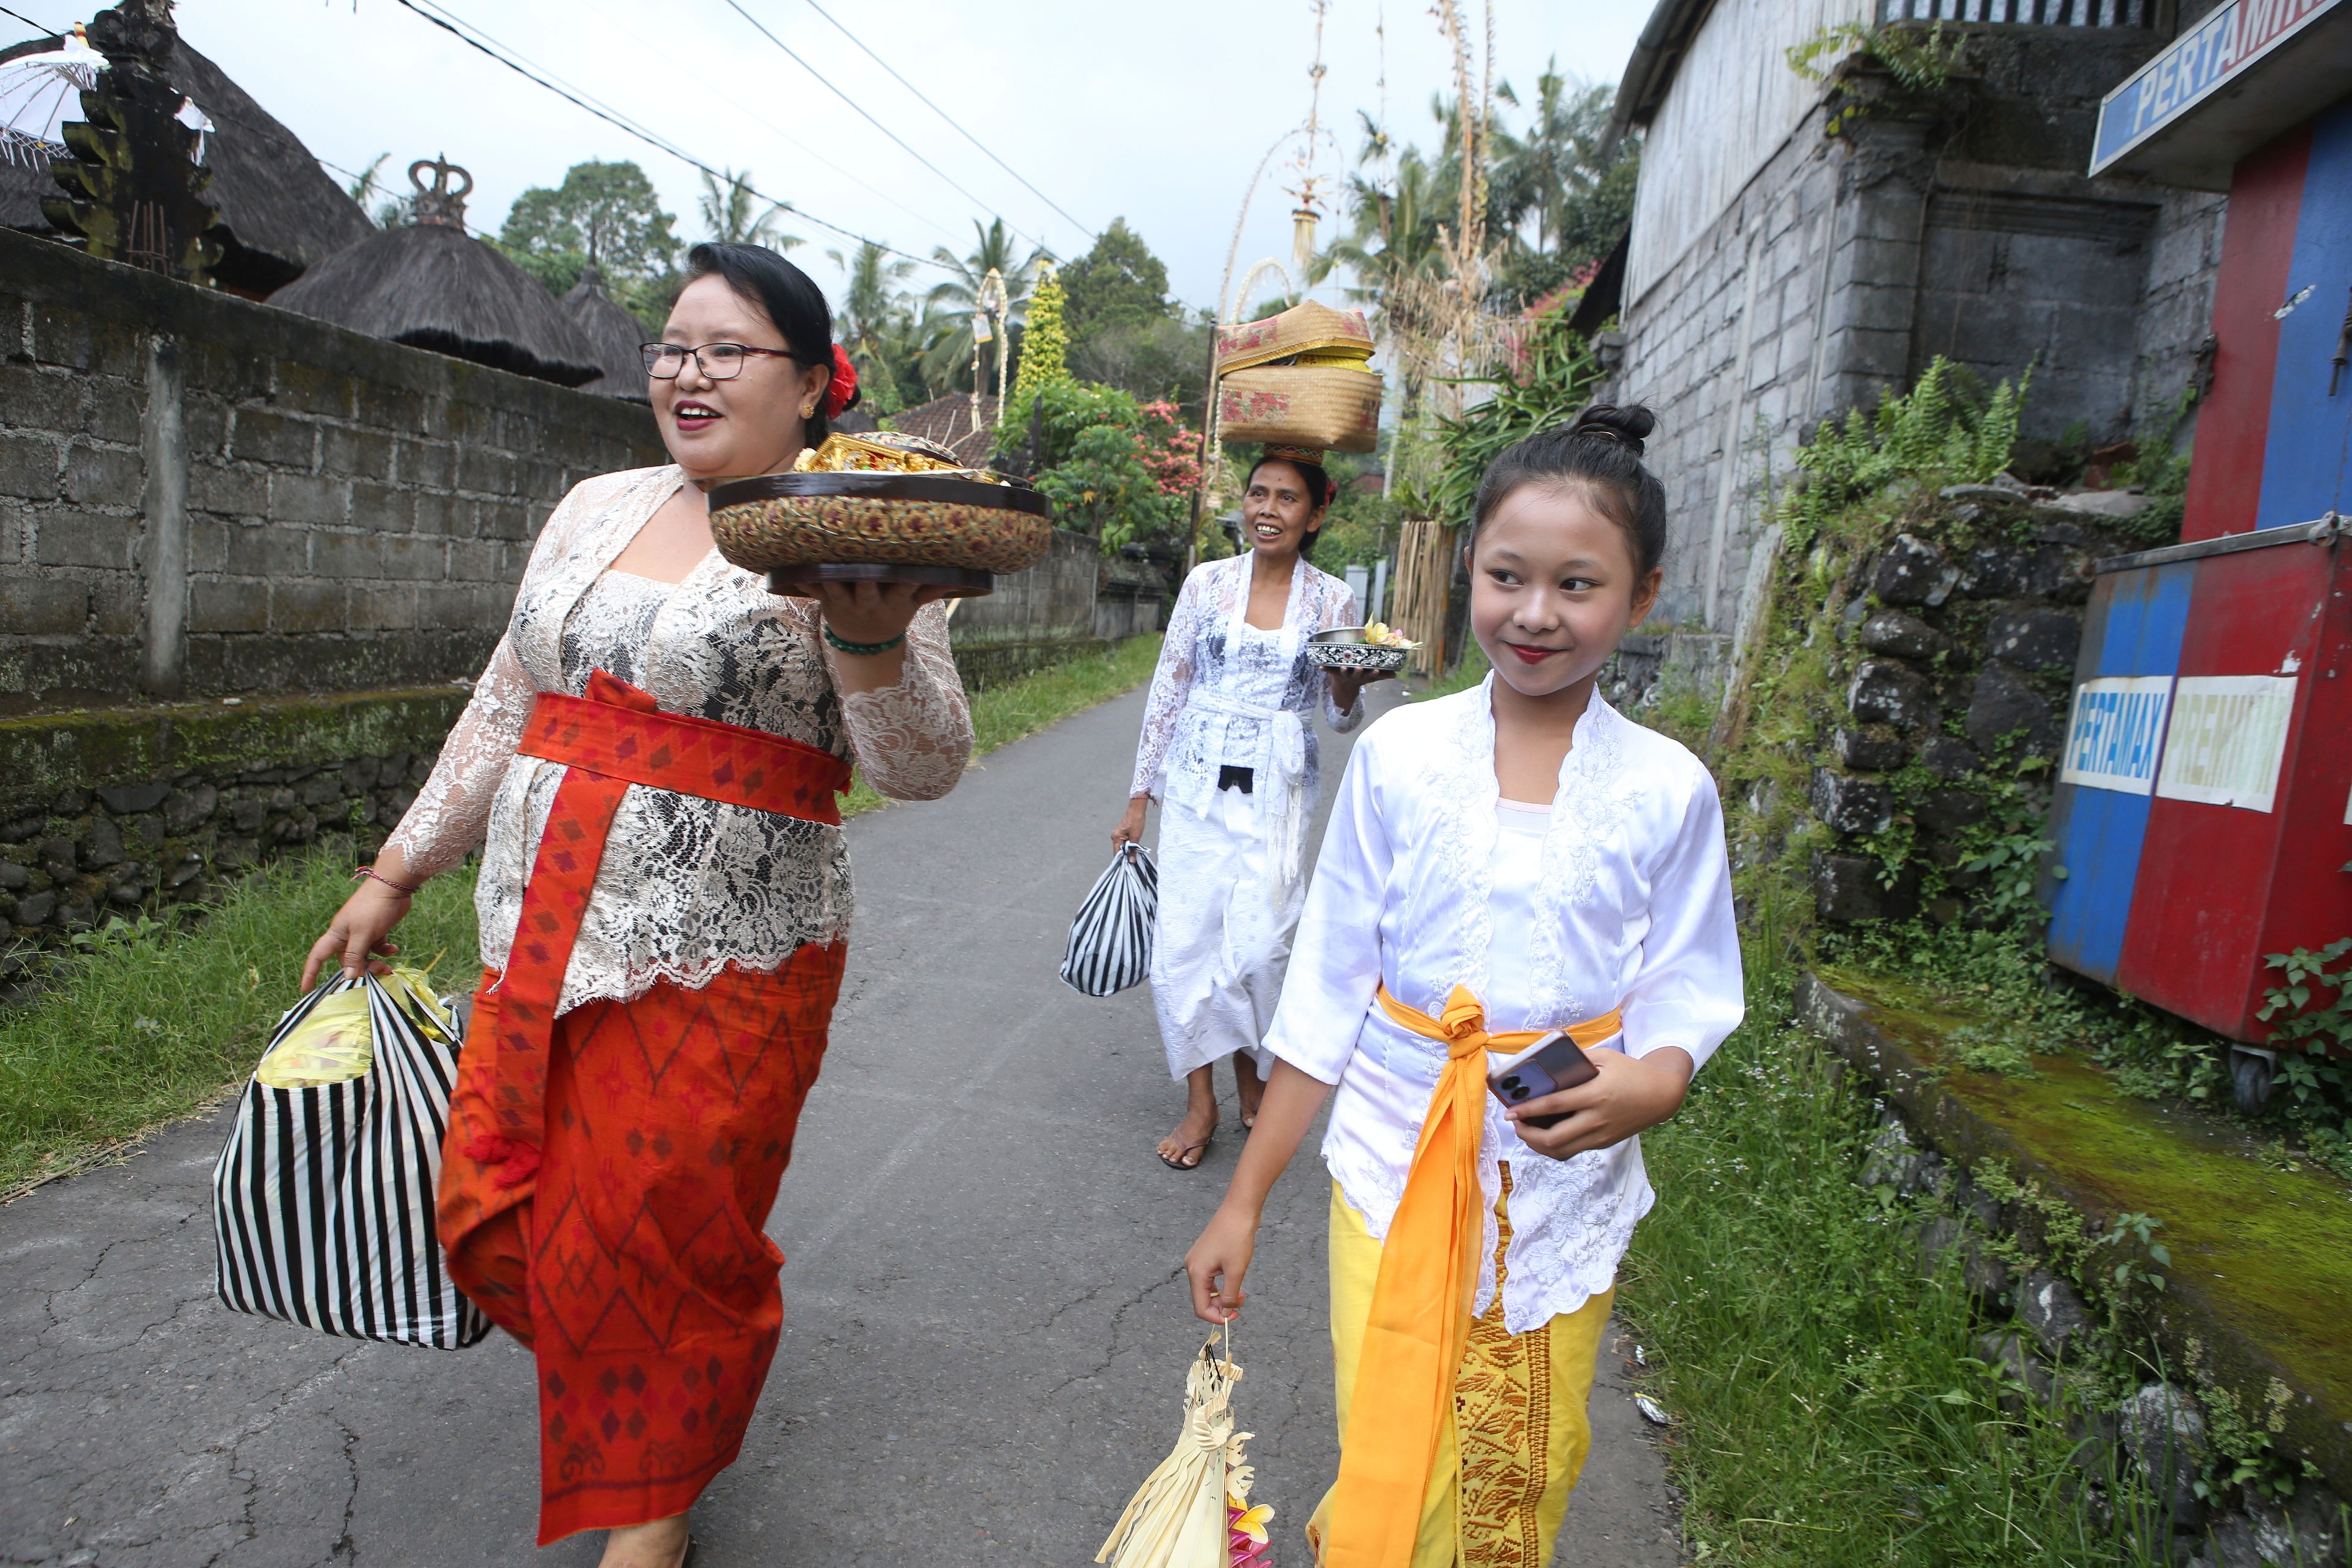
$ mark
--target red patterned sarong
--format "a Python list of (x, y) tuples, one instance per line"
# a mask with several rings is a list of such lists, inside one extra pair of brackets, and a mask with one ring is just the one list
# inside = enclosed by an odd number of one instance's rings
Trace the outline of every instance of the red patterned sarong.
[(757, 731), (652, 711), (651, 698), (599, 671), (585, 700), (541, 696), (520, 750), (568, 763), (525, 892), (519, 930), (504, 976), (485, 975), (454, 1098), (436, 1211), (452, 1277), (492, 1320), (534, 1350), (541, 1394), (541, 1545), (582, 1530), (639, 1524), (683, 1512), (737, 1454), (782, 1329), (781, 1253), (763, 1234), (805, 1095), (819, 1070), (846, 945), (804, 946), (775, 973), (728, 970), (697, 991), (660, 983), (633, 1003), (595, 1002), (555, 1016), (563, 977), (613, 817), (632, 782), (832, 823), (847, 767), (828, 753)]

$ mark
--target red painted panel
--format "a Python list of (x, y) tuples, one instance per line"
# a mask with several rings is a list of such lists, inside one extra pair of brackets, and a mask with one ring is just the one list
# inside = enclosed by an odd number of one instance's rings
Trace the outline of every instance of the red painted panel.
[[(2316, 949), (2352, 931), (2352, 542), (2338, 540), (2326, 553), (2335, 557), (2315, 658), (2310, 662), (2310, 696), (2299, 727), (2290, 737), (2282, 799), (2283, 840), (2259, 953), (2284, 952), (2298, 947)], [(2255, 979), (2248, 1006), (2255, 1009), (2276, 975), (2265, 972)]]
[(2285, 828), (2297, 735), (2307, 731), (2334, 549), (2295, 544), (2203, 559), (2193, 593), (2178, 673), (2179, 677), (2295, 674), (2295, 712), (2273, 808), (2267, 812), (2163, 797), (2154, 797), (2116, 982), (2120, 988), (2233, 1037), (2256, 1039), (2263, 1033), (2251, 1016), (2259, 1001), (2258, 977), (2282, 855), (2295, 852)]
[(2277, 310), (2284, 300), (2310, 154), (2312, 130), (2307, 124), (2270, 142), (2239, 163), (2234, 172), (2216, 282), (2213, 328), (2217, 342), (2212, 391), (2199, 411), (2182, 532), (2184, 542), (2253, 530), (2261, 491), (2278, 337)]

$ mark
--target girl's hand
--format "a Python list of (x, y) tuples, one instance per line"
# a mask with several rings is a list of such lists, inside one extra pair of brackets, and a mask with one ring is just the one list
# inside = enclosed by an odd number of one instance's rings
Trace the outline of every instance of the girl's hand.
[[(1522, 1140), (1538, 1153), (1560, 1160), (1583, 1152), (1611, 1147), (1671, 1117), (1680, 1107), (1696, 1068), (1690, 1056), (1678, 1047), (1665, 1047), (1636, 1058), (1609, 1048), (1587, 1051), (1600, 1076), (1580, 1086), (1532, 1100), (1506, 1111)], [(1524, 1119), (1529, 1115), (1547, 1116), (1569, 1111), (1565, 1119), (1548, 1128), (1530, 1125)]]
[(903, 635), (919, 609), (944, 596), (944, 590), (938, 586), (890, 582), (816, 583), (812, 588), (821, 605), (824, 621), (842, 640), (861, 644), (883, 644)]
[(1228, 1205), (1222, 1205), (1185, 1257), (1195, 1316), (1211, 1323), (1224, 1324), (1236, 1317), (1244, 1299), (1241, 1283), (1253, 1257), (1257, 1221), (1255, 1215)]
[(1139, 795), (1131, 798), (1124, 814), (1112, 832), (1111, 838), (1115, 851), (1129, 844), (1140, 842), (1145, 831), (1147, 808), (1150, 798), (1150, 795)]
[(343, 974), (353, 977), (364, 971), (380, 976), (390, 973), (390, 966), (376, 956), (396, 954), (399, 949), (384, 940), (392, 929), (410, 910), (411, 897), (371, 877), (350, 897), (308, 954), (299, 986), (308, 993), (323, 968), (339, 959)]

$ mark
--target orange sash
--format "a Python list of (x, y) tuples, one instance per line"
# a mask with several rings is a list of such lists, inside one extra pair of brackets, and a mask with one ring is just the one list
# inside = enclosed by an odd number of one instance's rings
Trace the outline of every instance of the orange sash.
[[(1453, 1404), (1455, 1376), (1465, 1349), (1484, 1226), (1477, 1161), (1483, 1128), (1486, 1052), (1512, 1053), (1534, 1044), (1544, 1031), (1487, 1032), (1481, 1001), (1465, 987), (1456, 986), (1437, 1020), (1397, 1001), (1382, 984), (1377, 1001), (1399, 1026), (1447, 1046), (1448, 1058), (1423, 1122), (1406, 1184), (1383, 1241), (1333, 1500), (1323, 1568), (1406, 1568), (1412, 1559), (1430, 1471)], [(1620, 1032), (1622, 1014), (1616, 1010), (1566, 1031), (1587, 1049)]]
[(499, 986), (493, 1048), (497, 1066), (491, 1104), (499, 1131), (478, 1139), (465, 1152), (498, 1168), (496, 1182), (509, 1188), (529, 1180), (537, 1170), (543, 1131), (547, 1063), (557, 1004), (612, 823), (630, 784), (641, 784), (837, 826), (841, 820), (835, 795), (849, 786), (850, 766), (837, 756), (796, 741), (744, 727), (656, 710), (654, 697), (602, 670), (595, 670), (583, 698), (541, 693), (518, 746), (519, 753), (566, 763), (526, 886), (513, 946)]

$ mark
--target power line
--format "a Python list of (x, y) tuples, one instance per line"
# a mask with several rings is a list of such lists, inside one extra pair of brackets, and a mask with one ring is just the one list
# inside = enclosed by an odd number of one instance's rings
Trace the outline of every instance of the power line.
[[(983, 211), (991, 210), (992, 204), (987, 203), (950, 176), (831, 81), (757, 18), (737, 0), (724, 0), (727, 5), (841, 100), (930, 172)], [(1044, 249), (1043, 240), (1023, 234), (1033, 245)]]
[(52, 36), (59, 36), (58, 30), (51, 28), (4, 5), (0, 5), (0, 15), (5, 15), (35, 28), (41, 34)]
[[(731, 94), (723, 100), (727, 106), (801, 153), (805, 157), (903, 213), (919, 224), (952, 239), (957, 237), (956, 229), (908, 206), (905, 202), (850, 169), (846, 169), (770, 120), (751, 110)], [(589, 0), (590, 5), (615, 26), (631, 34), (641, 30), (637, 23), (623, 21), (595, 0)], [(699, 68), (687, 67), (656, 43), (643, 46), (686, 72)]]
[(895, 68), (890, 63), (861, 40), (814, 0), (807, 0), (809, 6), (889, 74), (897, 81), (1013, 178), (1077, 229), (1090, 237), (1095, 230), (1063, 207), (1011, 166)]
[[(604, 121), (725, 184), (735, 178), (617, 112), (561, 85), (507, 55), (474, 35), (470, 24), (459, 25), (452, 12), (436, 5), (450, 20), (427, 10), (416, 0), (397, 0), (399, 4), (485, 56)], [(928, 266), (952, 271), (932, 258), (916, 256), (822, 218), (794, 204), (767, 195), (745, 181), (742, 187), (756, 198), (848, 239), (877, 247), (880, 252)]]

